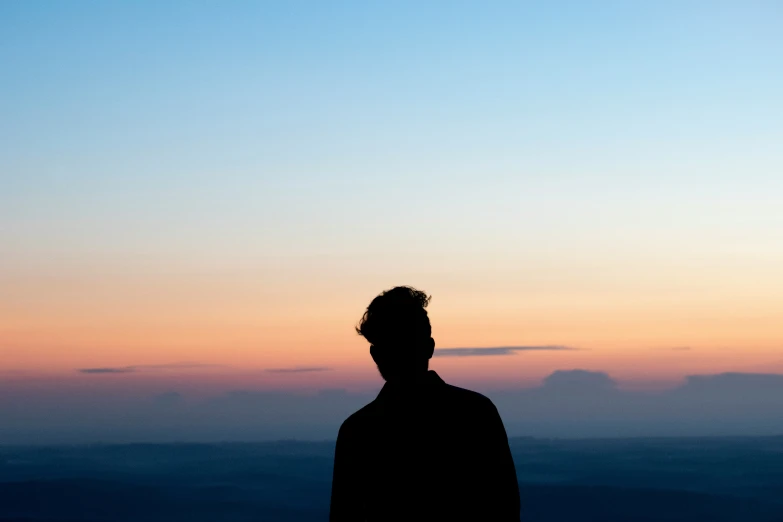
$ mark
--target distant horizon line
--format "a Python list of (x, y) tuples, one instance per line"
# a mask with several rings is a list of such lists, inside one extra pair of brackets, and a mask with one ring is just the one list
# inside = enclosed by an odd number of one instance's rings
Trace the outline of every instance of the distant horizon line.
[[(336, 439), (313, 439), (281, 438), (269, 440), (252, 440), (246, 439), (238, 440), (192, 441), (156, 441), (152, 440), (128, 442), (105, 442), (101, 441), (73, 443), (7, 444), (0, 443), (0, 449), (5, 448), (13, 449), (46, 447), (51, 448), (123, 447), (136, 446), (219, 446), (242, 445), (253, 446), (264, 445), (289, 444), (314, 445), (335, 444)], [(509, 443), (514, 440), (564, 442), (605, 442), (633, 440), (637, 441), (672, 440), (772, 440), (783, 439), (783, 431), (779, 434), (766, 435), (635, 435), (611, 437), (601, 436), (549, 437), (526, 435), (508, 435)]]

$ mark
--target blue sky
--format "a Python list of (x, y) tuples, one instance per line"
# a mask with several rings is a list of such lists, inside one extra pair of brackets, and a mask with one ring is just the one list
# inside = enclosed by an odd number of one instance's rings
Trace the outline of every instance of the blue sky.
[[(29, 195), (21, 174), (56, 173), (72, 164), (72, 191), (133, 172), (139, 190), (155, 186), (165, 191), (183, 175), (208, 189), (210, 175), (242, 183), (244, 176), (294, 184), (330, 181), (336, 192), (368, 185), (375, 191), (392, 175), (411, 189), (417, 179), (460, 183), (466, 194), (477, 181), (529, 175), (571, 177), (603, 176), (631, 163), (647, 175), (667, 178), (666, 160), (716, 162), (742, 149), (744, 161), (753, 161), (744, 146), (778, 138), (783, 74), (779, 66), (781, 7), (773, 2), (666, 2), (625, 4), (617, 2), (498, 3), (440, 2), (351, 3), (159, 2), (111, 3), (89, 2), (46, 3), (6, 2), (3, 7), (1, 58), (6, 72), (2, 88), (4, 167), (20, 191)], [(698, 171), (689, 176), (693, 184), (708, 179), (709, 173)]]
[[(783, 42), (779, 29), (783, 14), (776, 2), (553, 2), (549, 3), (403, 2), (386, 3), (250, 2), (73, 2), (55, 3), (5, 2), (2, 6), (0, 59), (6, 72), (0, 90), (4, 219), (11, 221), (15, 238), (47, 233), (34, 225), (39, 219), (77, 228), (96, 245), (111, 245), (113, 232), (163, 249), (155, 227), (196, 220), (207, 229), (217, 219), (231, 229), (242, 223), (276, 223), (275, 229), (308, 236), (307, 227), (319, 222), (302, 248), (317, 251), (318, 238), (356, 232), (356, 215), (397, 239), (416, 239), (418, 222), (427, 220), (445, 239), (455, 216), (469, 216), (465, 237), (474, 238), (504, 221), (532, 222), (521, 206), (562, 225), (599, 205), (615, 221), (644, 201), (702, 199), (744, 191), (752, 199), (779, 192), (783, 73), (778, 65)], [(386, 227), (402, 199), (411, 203), (410, 223)], [(242, 232), (227, 246), (214, 239), (216, 250), (248, 240)], [(116, 226), (111, 232), (94, 225), (108, 216)], [(687, 226), (696, 216), (686, 209), (679, 224)], [(285, 247), (272, 230), (267, 241)], [(657, 221), (640, 228), (668, 226)]]

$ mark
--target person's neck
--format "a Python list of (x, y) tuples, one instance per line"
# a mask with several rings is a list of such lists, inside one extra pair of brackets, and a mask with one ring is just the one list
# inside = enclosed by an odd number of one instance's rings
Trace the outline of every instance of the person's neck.
[(426, 381), (428, 376), (429, 370), (427, 367), (422, 370), (403, 374), (395, 376), (387, 381), (391, 386), (398, 387), (415, 387)]

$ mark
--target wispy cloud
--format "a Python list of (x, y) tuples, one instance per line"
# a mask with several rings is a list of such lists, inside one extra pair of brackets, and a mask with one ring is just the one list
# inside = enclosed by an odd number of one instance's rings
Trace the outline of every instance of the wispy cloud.
[(76, 369), (77, 372), (85, 374), (116, 374), (133, 373), (141, 371), (171, 370), (192, 369), (222, 367), (224, 365), (187, 362), (181, 363), (158, 364), (140, 365), (134, 365), (119, 367), (100, 367)]
[(517, 352), (532, 351), (567, 351), (576, 350), (576, 348), (566, 346), (554, 345), (543, 345), (539, 346), (511, 346), (489, 347), (446, 348), (436, 349), (433, 355), (439, 357), (460, 357), (483, 356), (499, 356), (512, 355)]
[(97, 368), (90, 368), (78, 369), (77, 371), (81, 373), (88, 374), (110, 374), (127, 373), (131, 373), (135, 371), (133, 367), (118, 367), (114, 368), (110, 367), (101, 367)]
[(143, 365), (135, 365), (130, 367), (139, 370), (157, 370), (180, 369), (192, 369), (225, 367), (225, 365), (204, 363), (188, 362), (182, 362), (180, 363), (157, 364)]
[(693, 349), (692, 347), (685, 345), (681, 345), (677, 346), (663, 346), (649, 347), (649, 350), (661, 352), (679, 352), (692, 351)]
[(266, 372), (273, 373), (301, 373), (316, 372), (331, 371), (334, 369), (327, 367), (292, 367), (288, 368), (272, 368), (266, 369)]

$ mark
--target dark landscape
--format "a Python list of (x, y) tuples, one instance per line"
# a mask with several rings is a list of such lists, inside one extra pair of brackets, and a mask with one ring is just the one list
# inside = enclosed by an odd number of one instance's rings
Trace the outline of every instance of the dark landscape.
[[(0, 522), (241, 521), (323, 521), (327, 519), (334, 442), (281, 441), (262, 443), (93, 445), (36, 447), (0, 446)], [(749, 437), (745, 438), (695, 438), (555, 439), (511, 438), (511, 444), (520, 483), (523, 521), (553, 522), (577, 520), (602, 522), (703, 521), (783, 522), (783, 437)]]

